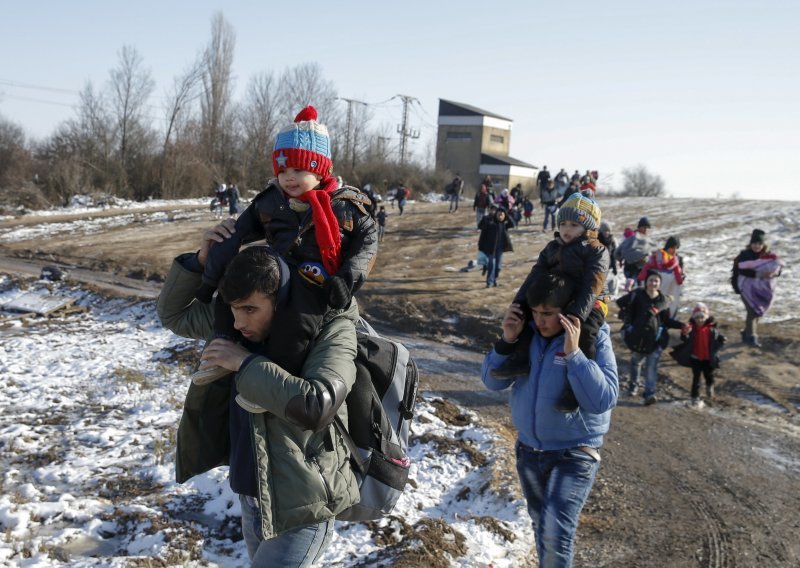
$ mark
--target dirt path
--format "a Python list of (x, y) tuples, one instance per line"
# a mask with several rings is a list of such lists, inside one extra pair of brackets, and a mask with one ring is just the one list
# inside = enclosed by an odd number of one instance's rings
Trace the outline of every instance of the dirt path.
[[(800, 377), (794, 364), (800, 355), (800, 325), (762, 326), (763, 351), (743, 347), (737, 340), (737, 321), (720, 322), (731, 343), (724, 353), (718, 393), (713, 405), (699, 410), (687, 406), (690, 373), (664, 356), (660, 371), (659, 404), (644, 408), (638, 400), (620, 399), (603, 452), (603, 465), (579, 527), (576, 566), (800, 566), (800, 477), (797, 473), (800, 463)], [(496, 428), (507, 442), (496, 467), (500, 482), (515, 485), (511, 452), (514, 432), (510, 429), (506, 394), (483, 391), (478, 376), (481, 357), (497, 335), (501, 311), (513, 294), (512, 282), (520, 282), (530, 267), (533, 255), (549, 237), (530, 227), (514, 233), (515, 255), (507, 255), (499, 289), (486, 290), (479, 273), (459, 271), (474, 254), (477, 232), (473, 229), (471, 209), (448, 216), (446, 204), (410, 204), (404, 216), (393, 215), (375, 268), (366, 287), (359, 294), (360, 305), (373, 322), (401, 334), (418, 358), (425, 388), (473, 409)], [(214, 223), (207, 211), (187, 209), (144, 213), (128, 222), (97, 227), (93, 232), (70, 231), (0, 244), (0, 271), (38, 274), (42, 264), (57, 261), (69, 266), (72, 278), (140, 297), (153, 297), (176, 252), (195, 250), (201, 229)], [(616, 345), (620, 376), (627, 377), (627, 350)], [(617, 330), (615, 317), (608, 322)]]

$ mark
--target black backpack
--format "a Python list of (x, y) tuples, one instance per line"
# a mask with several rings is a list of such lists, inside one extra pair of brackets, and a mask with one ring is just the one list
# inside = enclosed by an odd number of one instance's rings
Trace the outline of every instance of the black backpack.
[(401, 344), (381, 336), (364, 320), (360, 319), (357, 326), (356, 382), (346, 399), (348, 410), (348, 426), (336, 415), (335, 424), (351, 452), (351, 464), (358, 479), (361, 501), (338, 515), (336, 520), (351, 521), (376, 520), (391, 512), (399, 499), (408, 481), (410, 462), (407, 451), (410, 428), (419, 382), (418, 368), (406, 348)]

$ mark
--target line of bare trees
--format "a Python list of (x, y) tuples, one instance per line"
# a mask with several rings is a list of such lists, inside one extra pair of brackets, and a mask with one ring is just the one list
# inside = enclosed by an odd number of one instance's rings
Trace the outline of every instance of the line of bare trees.
[(0, 191), (26, 184), (53, 204), (65, 204), (76, 194), (105, 193), (129, 199), (197, 197), (210, 194), (216, 182), (235, 181), (245, 188), (258, 189), (272, 173), (271, 152), (276, 130), (292, 121), (295, 114), (307, 104), (314, 104), (330, 131), (337, 173), (354, 182), (381, 182), (377, 179), (363, 180), (361, 172), (391, 180), (420, 176), (420, 166), (410, 165), (416, 174), (388, 165), (388, 171), (375, 171), (387, 162), (386, 130), (370, 132), (371, 110), (358, 104), (350, 120), (351, 136), (347, 136), (344, 110), (333, 82), (325, 79), (319, 65), (312, 63), (292, 67), (278, 74), (268, 70), (248, 78), (242, 101), (233, 101), (234, 78), (232, 73), (236, 39), (232, 26), (218, 13), (211, 20), (211, 38), (192, 63), (176, 77), (164, 94), (165, 103), (160, 108), (149, 105), (156, 85), (139, 52), (132, 46), (123, 46), (105, 84), (98, 88), (89, 81), (81, 90), (75, 116), (59, 124), (47, 139), (28, 143), (21, 127), (0, 116)]

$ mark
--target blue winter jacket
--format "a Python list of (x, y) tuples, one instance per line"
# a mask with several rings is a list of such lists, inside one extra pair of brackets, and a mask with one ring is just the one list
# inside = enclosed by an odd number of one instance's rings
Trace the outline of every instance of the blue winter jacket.
[[(490, 371), (500, 367), (513, 351), (513, 346), (501, 341), (486, 355), (482, 369), (482, 380), (489, 390), (501, 390), (511, 387), (510, 402), (513, 422), (518, 431), (519, 440), (527, 446), (542, 450), (556, 450), (584, 446), (598, 448), (602, 446), (603, 436), (609, 429), (612, 408), (616, 405), (618, 390), (618, 376), (616, 362), (611, 343), (609, 325), (603, 324), (599, 331), (596, 344), (596, 360), (590, 360), (579, 350), (564, 356), (564, 334), (546, 339), (535, 332), (530, 349), (531, 372), (527, 375), (498, 379), (491, 376)], [(579, 404), (578, 410), (568, 413), (556, 410), (555, 405), (562, 395), (568, 380)]]

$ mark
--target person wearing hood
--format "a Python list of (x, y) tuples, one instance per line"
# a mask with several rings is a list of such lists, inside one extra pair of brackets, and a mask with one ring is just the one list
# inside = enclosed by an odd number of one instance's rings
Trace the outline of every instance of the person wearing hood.
[(734, 260), (731, 281), (734, 291), (741, 296), (746, 312), (745, 328), (742, 332), (742, 339), (745, 344), (756, 347), (761, 347), (757, 333), (758, 320), (767, 312), (773, 300), (776, 282), (775, 278), (779, 276), (784, 264), (775, 253), (771, 252), (765, 239), (766, 233), (759, 229), (753, 229), (750, 239), (749, 246), (740, 252)]

